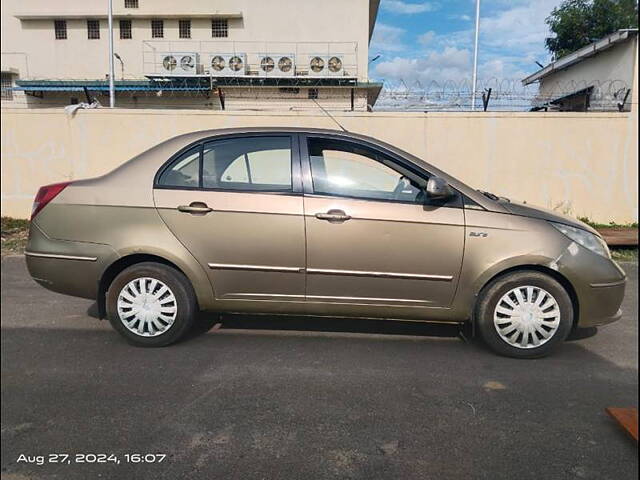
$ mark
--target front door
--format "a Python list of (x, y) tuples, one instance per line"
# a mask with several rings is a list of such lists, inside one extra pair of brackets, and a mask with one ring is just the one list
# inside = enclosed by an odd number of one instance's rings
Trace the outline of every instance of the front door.
[(305, 171), (305, 217), (307, 248), (307, 300), (314, 302), (432, 307), (447, 307), (452, 302), (461, 268), (464, 242), (464, 215), (459, 198), (443, 205), (425, 204), (424, 192), (418, 185), (426, 180), (424, 172), (410, 171), (389, 153), (341, 139), (310, 136), (303, 140), (303, 167)]
[(155, 204), (161, 217), (176, 236), (190, 251), (208, 273), (217, 299), (304, 301), (305, 287), (305, 238), (301, 189), (299, 182), (299, 159), (296, 136), (278, 135), (242, 136), (202, 142), (181, 154), (159, 174), (154, 191)]

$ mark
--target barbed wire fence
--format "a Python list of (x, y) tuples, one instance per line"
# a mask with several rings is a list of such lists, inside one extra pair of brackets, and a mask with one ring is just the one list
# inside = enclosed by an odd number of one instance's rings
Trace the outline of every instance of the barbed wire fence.
[[(606, 111), (628, 109), (634, 99), (630, 99), (630, 86), (625, 80), (605, 80), (553, 82), (546, 82), (542, 85), (537, 84), (523, 85), (519, 79), (489, 79), (478, 82), (476, 91), (475, 106), (478, 111), (520, 111), (559, 110), (562, 103), (575, 96), (589, 95), (589, 111)], [(424, 83), (417, 80), (409, 84), (402, 80), (391, 82), (385, 82), (384, 87), (379, 96), (374, 109), (380, 111), (472, 111), (473, 88), (470, 81), (435, 81)]]
[[(372, 110), (382, 112), (464, 112), (472, 110), (472, 85), (470, 79), (422, 82), (418, 80), (408, 81), (400, 80), (384, 81), (374, 105), (370, 105), (365, 89), (357, 84), (352, 87), (282, 83), (267, 86), (247, 85), (231, 85), (193, 90), (169, 90), (159, 84), (157, 88), (135, 91), (117, 92), (117, 108), (176, 109), (220, 109), (222, 100), (230, 111), (241, 110), (264, 111), (318, 111), (317, 102), (328, 111)], [(494, 78), (479, 81), (476, 88), (475, 111), (508, 111), (521, 112), (541, 110), (552, 111), (561, 109), (561, 103), (580, 97), (588, 97), (588, 111), (629, 111), (632, 103), (638, 101), (631, 96), (630, 82), (623, 80), (585, 80), (523, 85), (519, 79), (502, 79)], [(81, 91), (24, 92), (12, 91), (10, 96), (4, 88), (2, 99), (2, 108), (42, 108), (63, 107), (73, 99), (78, 102), (85, 102), (85, 93)], [(89, 88), (90, 95), (104, 105), (108, 105), (108, 92)], [(359, 93), (354, 98), (352, 88)]]

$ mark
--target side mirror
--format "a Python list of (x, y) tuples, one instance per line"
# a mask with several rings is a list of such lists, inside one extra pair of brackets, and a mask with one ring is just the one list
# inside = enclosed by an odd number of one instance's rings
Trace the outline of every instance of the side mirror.
[(427, 182), (426, 191), (426, 195), (428, 199), (435, 200), (445, 200), (450, 198), (455, 195), (455, 191), (443, 178), (435, 176), (431, 176)]

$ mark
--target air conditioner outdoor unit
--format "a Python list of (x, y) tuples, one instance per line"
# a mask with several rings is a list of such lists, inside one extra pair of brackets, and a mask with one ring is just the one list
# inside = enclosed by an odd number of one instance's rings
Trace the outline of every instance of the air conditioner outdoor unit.
[(345, 76), (344, 65), (343, 58), (339, 55), (313, 55), (309, 57), (308, 68), (308, 75), (311, 76), (321, 77), (336, 76)]
[(258, 75), (264, 77), (290, 77), (295, 75), (295, 54), (270, 54), (262, 54), (258, 55), (259, 64), (258, 67)]
[(194, 52), (160, 52), (158, 56), (159, 69), (161, 73), (169, 75), (184, 76), (197, 75), (199, 72), (199, 54)]
[(211, 76), (245, 76), (247, 73), (247, 67), (246, 54), (242, 53), (235, 53), (231, 54), (210, 54), (208, 63), (205, 67)]

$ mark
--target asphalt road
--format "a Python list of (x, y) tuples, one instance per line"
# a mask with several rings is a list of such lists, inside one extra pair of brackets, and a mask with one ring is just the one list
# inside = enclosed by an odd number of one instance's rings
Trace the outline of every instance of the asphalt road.
[[(2, 479), (222, 479), (536, 479), (637, 479), (638, 470), (637, 445), (603, 412), (606, 406), (637, 406), (638, 368), (637, 264), (624, 264), (631, 280), (624, 306), (626, 314), (622, 321), (595, 331), (582, 332), (549, 358), (523, 362), (494, 355), (475, 342), (465, 343), (449, 329), (436, 329), (417, 324), (327, 319), (223, 317), (223, 326), (195, 336), (177, 345), (162, 349), (138, 349), (127, 345), (108, 325), (86, 314), (92, 303), (48, 292), (29, 280), (22, 257), (12, 257), (2, 260)], [(36, 465), (18, 459), (53, 454), (70, 454), (74, 462)], [(75, 463), (76, 454), (114, 454), (121, 463)], [(151, 464), (127, 463), (126, 454), (167, 454), (163, 462)]]

